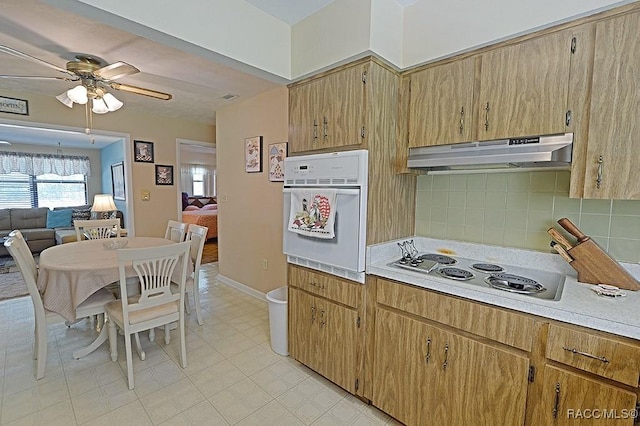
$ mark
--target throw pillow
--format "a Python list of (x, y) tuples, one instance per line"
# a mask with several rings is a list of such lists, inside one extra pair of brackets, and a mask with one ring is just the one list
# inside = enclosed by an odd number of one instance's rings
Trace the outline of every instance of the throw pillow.
[(72, 215), (71, 226), (73, 226), (73, 222), (76, 220), (89, 220), (91, 217), (91, 213), (90, 209), (84, 210), (77, 210), (73, 209)]
[(189, 204), (195, 206), (199, 208), (203, 207), (204, 204), (198, 199), (195, 199)]
[(206, 204), (208, 205), (204, 205), (201, 210), (208, 210), (213, 211), (217, 210), (217, 204)]
[(68, 227), (72, 226), (72, 209), (63, 209), (59, 210), (48, 210), (47, 215), (46, 227), (50, 229), (57, 228)]
[(200, 210), (197, 206), (193, 205), (189, 205), (185, 207), (184, 211), (195, 211)]

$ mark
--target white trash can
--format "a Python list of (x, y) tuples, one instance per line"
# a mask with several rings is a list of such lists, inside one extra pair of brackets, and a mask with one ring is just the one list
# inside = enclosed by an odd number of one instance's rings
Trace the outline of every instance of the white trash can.
[(266, 298), (269, 304), (269, 315), (271, 342), (271, 349), (279, 355), (288, 356), (288, 328), (287, 305), (287, 287), (285, 286), (270, 291), (266, 294)]

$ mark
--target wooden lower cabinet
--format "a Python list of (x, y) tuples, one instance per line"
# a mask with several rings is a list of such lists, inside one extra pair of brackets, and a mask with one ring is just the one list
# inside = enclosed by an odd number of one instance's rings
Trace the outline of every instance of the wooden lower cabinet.
[(536, 411), (536, 417), (532, 423), (536, 425), (569, 425), (573, 426), (582, 425), (601, 425), (630, 426), (634, 424), (634, 416), (637, 398), (635, 393), (626, 390), (555, 366), (548, 365), (544, 367), (543, 404), (542, 408)]
[(373, 404), (407, 425), (524, 425), (527, 394), (529, 359), (522, 355), (494, 347), (459, 334), (382, 308), (376, 308), (374, 383)]
[(352, 393), (356, 393), (356, 383), (358, 368), (357, 348), (358, 320), (358, 314), (356, 310), (310, 294), (298, 288), (289, 287), (289, 352), (292, 357)]

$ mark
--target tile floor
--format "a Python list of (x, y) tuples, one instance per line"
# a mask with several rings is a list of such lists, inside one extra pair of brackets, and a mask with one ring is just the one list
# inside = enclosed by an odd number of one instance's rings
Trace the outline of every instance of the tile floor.
[(107, 343), (84, 359), (76, 360), (71, 355), (74, 349), (89, 344), (93, 336), (90, 322), (86, 320), (69, 328), (62, 324), (49, 326), (48, 357), (44, 379), (34, 380), (34, 364), (32, 360), (33, 326), (31, 299), (21, 298), (0, 302), (0, 425), (245, 425), (372, 425), (399, 424), (385, 414), (364, 403), (292, 359), (278, 355), (271, 350), (269, 340), (268, 306), (266, 302), (247, 295), (216, 280), (217, 263), (205, 264), (201, 273), (201, 298), (205, 325), (198, 326), (193, 314), (188, 316), (187, 331), (188, 368), (179, 367), (177, 338), (172, 337), (171, 345), (165, 345), (162, 331), (158, 331), (156, 342), (149, 342), (146, 335), (141, 338), (147, 357), (141, 362), (134, 352), (135, 390), (129, 391), (127, 386), (124, 344), (119, 344), (119, 362), (111, 362)]

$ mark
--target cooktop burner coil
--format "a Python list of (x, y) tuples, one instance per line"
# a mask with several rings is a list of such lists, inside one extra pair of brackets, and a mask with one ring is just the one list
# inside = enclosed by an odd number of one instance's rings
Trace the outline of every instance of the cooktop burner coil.
[(475, 270), (480, 272), (491, 273), (499, 273), (504, 271), (505, 270), (502, 266), (493, 264), (485, 263), (476, 263), (471, 265), (471, 268)]
[(445, 267), (437, 270), (438, 274), (446, 278), (462, 281), (466, 281), (472, 279), (475, 275), (469, 271), (453, 267)]
[(421, 259), (424, 259), (436, 262), (443, 265), (452, 265), (457, 263), (457, 260), (451, 257), (444, 255), (433, 253), (427, 253), (429, 254), (424, 254), (418, 257)]
[(512, 274), (504, 273), (492, 274), (484, 280), (493, 287), (503, 290), (518, 293), (531, 294), (544, 292), (546, 288), (536, 281), (528, 278)]

